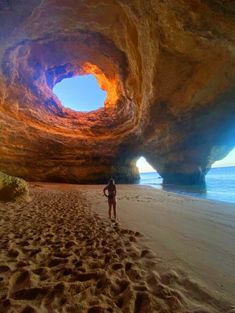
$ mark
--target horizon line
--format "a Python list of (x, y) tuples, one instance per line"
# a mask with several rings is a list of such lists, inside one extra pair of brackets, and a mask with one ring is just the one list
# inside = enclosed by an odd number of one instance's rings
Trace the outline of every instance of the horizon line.
[[(227, 165), (221, 166), (215, 166), (213, 167), (212, 165), (211, 169), (214, 168), (224, 168), (231, 167), (235, 167), (235, 164), (231, 165)], [(144, 171), (144, 172), (139, 170), (139, 173), (154, 173), (154, 172), (158, 173), (157, 170), (149, 171)]]

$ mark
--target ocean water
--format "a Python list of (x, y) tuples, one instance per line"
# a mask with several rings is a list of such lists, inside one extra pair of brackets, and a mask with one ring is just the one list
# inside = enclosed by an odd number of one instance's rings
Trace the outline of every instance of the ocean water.
[(200, 189), (195, 187), (181, 186), (174, 185), (170, 186), (162, 186), (162, 179), (157, 172), (147, 173), (140, 173), (140, 184), (145, 185), (149, 185), (156, 188), (185, 195), (207, 199), (210, 199), (218, 201), (222, 201), (226, 202), (235, 203), (235, 165), (234, 167), (212, 168), (206, 176), (206, 185), (205, 189)]

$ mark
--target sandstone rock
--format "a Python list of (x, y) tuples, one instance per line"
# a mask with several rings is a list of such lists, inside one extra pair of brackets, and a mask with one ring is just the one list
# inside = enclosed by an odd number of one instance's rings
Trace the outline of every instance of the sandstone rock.
[[(73, 182), (105, 182), (110, 175), (122, 182), (132, 182), (138, 180), (138, 172), (134, 162), (142, 155), (158, 170), (166, 183), (198, 184), (204, 182), (204, 177), (213, 162), (225, 156), (235, 145), (235, 87), (235, 8), (232, 1), (220, 0), (185, 0), (117, 1), (103, 0), (99, 1), (51, 0), (30, 0), (26, 1), (5, 1), (0, 9), (0, 168), (11, 175), (23, 177), (27, 180)], [(63, 107), (52, 91), (53, 86), (64, 78), (87, 73), (95, 74), (100, 85), (108, 94), (104, 108), (89, 113), (75, 112)]]
[(13, 201), (26, 200), (28, 196), (28, 187), (26, 182), (22, 179), (15, 177), (9, 176), (1, 172), (0, 173), (0, 201)]

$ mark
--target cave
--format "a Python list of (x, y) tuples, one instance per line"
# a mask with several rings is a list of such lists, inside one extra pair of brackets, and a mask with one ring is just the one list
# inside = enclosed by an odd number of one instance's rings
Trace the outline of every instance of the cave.
[[(0, 169), (10, 175), (18, 176), (30, 181), (47, 181), (81, 183), (104, 183), (111, 175), (118, 182), (132, 183), (138, 181), (139, 174), (136, 161), (142, 154), (162, 177), (165, 184), (204, 184), (206, 174), (214, 162), (224, 157), (235, 145), (235, 87), (234, 21), (235, 13), (233, 4), (229, 1), (210, 0), (206, 1), (136, 1), (110, 0), (94, 1), (30, 0), (26, 3), (13, 1), (0, 9), (0, 129)], [(79, 75), (94, 75), (101, 89), (108, 93), (103, 107), (93, 111), (84, 112), (72, 110), (63, 106), (53, 92), (55, 85), (61, 81)]]

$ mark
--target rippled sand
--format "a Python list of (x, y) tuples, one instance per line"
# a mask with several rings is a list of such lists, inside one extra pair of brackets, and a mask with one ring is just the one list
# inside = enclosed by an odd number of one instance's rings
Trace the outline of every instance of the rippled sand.
[(35, 184), (31, 191), (31, 201), (23, 204), (0, 204), (0, 312), (30, 313), (34, 312), (95, 313), (107, 312), (142, 313), (158, 312), (163, 313), (170, 312), (193, 313), (220, 312), (234, 312), (229, 304), (217, 299), (202, 288), (190, 278), (169, 268), (164, 272), (158, 270), (155, 253), (141, 243), (142, 233), (123, 228), (120, 224), (113, 223), (101, 217), (90, 209), (84, 196), (80, 191), (56, 189), (56, 187), (48, 189)]

